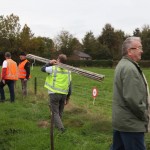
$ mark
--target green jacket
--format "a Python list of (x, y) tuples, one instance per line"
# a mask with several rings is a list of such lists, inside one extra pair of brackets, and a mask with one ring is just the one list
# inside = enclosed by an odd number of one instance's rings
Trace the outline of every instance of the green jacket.
[(147, 85), (145, 81), (141, 70), (137, 63), (126, 57), (123, 57), (118, 64), (115, 71), (114, 82), (113, 106), (112, 113), (112, 118), (113, 128), (116, 130), (126, 132), (147, 132), (149, 119), (148, 118), (148, 96)]

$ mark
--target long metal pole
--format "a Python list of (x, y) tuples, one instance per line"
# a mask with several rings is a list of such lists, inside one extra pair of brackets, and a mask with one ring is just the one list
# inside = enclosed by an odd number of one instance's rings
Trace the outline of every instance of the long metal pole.
[[(80, 75), (90, 78), (97, 81), (102, 81), (103, 80), (105, 76), (101, 74), (93, 73), (95, 72), (88, 71), (75, 67), (61, 63), (59, 63), (56, 65), (65, 69), (69, 69), (68, 70)], [(26, 55), (27, 58), (37, 60), (41, 62), (47, 63), (51, 60), (44, 58), (40, 57), (35, 55), (29, 54)]]

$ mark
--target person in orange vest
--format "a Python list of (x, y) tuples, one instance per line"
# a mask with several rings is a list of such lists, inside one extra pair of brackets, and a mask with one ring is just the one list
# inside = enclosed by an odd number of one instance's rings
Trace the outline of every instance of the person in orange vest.
[(13, 102), (15, 101), (15, 97), (14, 86), (15, 81), (18, 80), (18, 72), (17, 63), (11, 59), (11, 54), (10, 52), (6, 52), (5, 55), (5, 59), (7, 59), (3, 61), (2, 68), (1, 76), (0, 89), (1, 98), (1, 102), (4, 102), (5, 100), (5, 96), (4, 89), (3, 89), (6, 84), (7, 84), (9, 89), (10, 95), (10, 101)]
[(21, 80), (22, 92), (23, 96), (27, 96), (27, 82), (30, 77), (31, 79), (30, 72), (30, 63), (26, 58), (26, 54), (23, 52), (21, 52), (20, 55), (20, 60), (21, 60), (18, 66), (19, 72), (18, 78)]

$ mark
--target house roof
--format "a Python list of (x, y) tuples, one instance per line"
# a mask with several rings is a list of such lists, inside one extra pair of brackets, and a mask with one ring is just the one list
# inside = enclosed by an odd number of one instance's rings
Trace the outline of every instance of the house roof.
[(75, 49), (74, 54), (75, 54), (81, 57), (86, 58), (91, 58), (91, 56), (83, 52), (76, 50)]

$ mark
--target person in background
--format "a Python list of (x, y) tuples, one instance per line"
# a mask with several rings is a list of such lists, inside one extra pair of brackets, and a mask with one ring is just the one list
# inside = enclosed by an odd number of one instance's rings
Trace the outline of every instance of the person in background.
[(19, 75), (18, 76), (21, 81), (22, 91), (23, 96), (27, 96), (27, 83), (29, 79), (30, 77), (31, 79), (30, 72), (30, 63), (26, 58), (26, 54), (23, 52), (21, 52), (20, 55), (20, 62), (18, 66), (19, 71)]
[(142, 40), (138, 37), (129, 37), (123, 42), (122, 49), (122, 54), (123, 56), (116, 67), (115, 71), (114, 80), (113, 106), (112, 109), (112, 123), (114, 131), (113, 132), (113, 143), (111, 149), (112, 150), (146, 150), (146, 148), (144, 140), (144, 133), (148, 131), (149, 115), (148, 110), (149, 112), (149, 98), (148, 85), (144, 75), (138, 63), (141, 59), (141, 56), (143, 52), (141, 41)]
[(64, 132), (65, 130), (64, 126), (61, 119), (62, 117), (63, 112), (64, 108), (64, 105), (68, 103), (71, 93), (71, 72), (65, 69), (61, 68), (57, 66), (54, 65), (58, 63), (60, 63), (58, 62), (65, 64), (67, 60), (67, 59), (66, 55), (62, 54), (61, 53), (58, 57), (57, 61), (55, 60), (51, 60), (50, 63), (49, 63), (45, 65), (41, 68), (41, 71), (49, 73), (49, 74), (46, 79), (45, 84), (45, 88), (49, 89), (48, 90), (49, 95), (50, 103), (51, 110), (54, 116), (54, 121), (55, 127), (56, 127), (60, 130), (58, 131)]
[(11, 59), (11, 54), (10, 52), (6, 52), (5, 55), (5, 60), (3, 61), (1, 75), (0, 90), (1, 98), (1, 102), (4, 102), (5, 100), (5, 96), (4, 89), (3, 89), (6, 84), (7, 84), (9, 89), (10, 95), (10, 101), (13, 102), (15, 101), (15, 97), (14, 86), (15, 81), (18, 80), (18, 72), (17, 63)]

